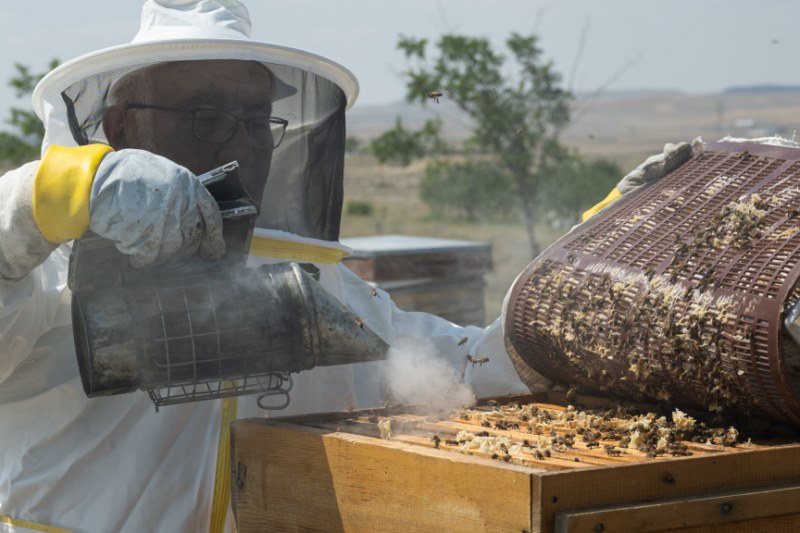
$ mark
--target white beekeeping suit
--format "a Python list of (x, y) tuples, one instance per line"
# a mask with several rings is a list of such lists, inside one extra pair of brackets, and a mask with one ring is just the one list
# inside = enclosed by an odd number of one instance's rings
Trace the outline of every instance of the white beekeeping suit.
[[(317, 55), (249, 41), (250, 18), (238, 0), (148, 0), (144, 5), (141, 29), (131, 43), (96, 52), (64, 64), (41, 81), (34, 94), (34, 108), (47, 127), (41, 159), (7, 173), (0, 184), (0, 531), (79, 531), (83, 532), (216, 531), (231, 529), (227, 425), (238, 416), (267, 416), (252, 396), (172, 405), (157, 411), (144, 391), (87, 399), (80, 379), (71, 329), (70, 293), (67, 282), (71, 241), (90, 231), (109, 240), (137, 266), (178, 263), (196, 251), (213, 260), (222, 254), (219, 210), (195, 176), (236, 158), (242, 167), (242, 183), (262, 207), (250, 259), (251, 264), (289, 260), (316, 264), (322, 286), (362, 317), (366, 325), (391, 344), (406, 336), (428, 340), (459, 375), (463, 372), (479, 397), (526, 392), (505, 354), (500, 320), (487, 329), (460, 327), (431, 315), (398, 311), (385, 293), (380, 298), (338, 262), (349, 251), (338, 242), (344, 138), (344, 112), (357, 96), (357, 81), (346, 69)], [(380, 402), (379, 362), (358, 365), (317, 368), (295, 375), (290, 406), (279, 415), (364, 407)], [(489, 356), (489, 365), (466, 368), (466, 354)]]

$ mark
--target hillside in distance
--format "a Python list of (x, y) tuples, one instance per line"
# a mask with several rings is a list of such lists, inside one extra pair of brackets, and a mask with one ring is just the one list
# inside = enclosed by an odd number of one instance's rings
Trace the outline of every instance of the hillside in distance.
[[(791, 138), (795, 130), (800, 129), (800, 86), (765, 86), (737, 87), (713, 94), (690, 95), (676, 91), (637, 91), (609, 92), (599, 95), (577, 95), (573, 107), (573, 121), (563, 133), (562, 140), (587, 156), (613, 159), (625, 167), (634, 166), (646, 156), (660, 151), (665, 142), (676, 142), (700, 136), (708, 142), (728, 135), (739, 137), (757, 137), (777, 134)], [(355, 106), (348, 114), (348, 135), (367, 141), (392, 128), (399, 115), (405, 128), (418, 129), (426, 119), (439, 118), (443, 121), (445, 136), (452, 141), (464, 140), (472, 127), (471, 122), (445, 94), (438, 104), (432, 101), (424, 106), (402, 102), (388, 105)]]

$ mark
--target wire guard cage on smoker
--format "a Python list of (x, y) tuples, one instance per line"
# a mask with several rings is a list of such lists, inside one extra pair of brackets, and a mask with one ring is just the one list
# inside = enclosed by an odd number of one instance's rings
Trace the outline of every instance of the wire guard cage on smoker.
[(662, 179), (623, 197), (557, 241), (526, 268), (513, 286), (506, 308), (505, 334), (507, 349), (523, 381), (534, 382), (533, 370), (556, 382), (603, 393), (704, 408), (713, 412), (758, 415), (796, 426), (800, 421), (800, 350), (783, 325), (785, 314), (798, 298), (797, 282), (800, 275), (800, 149), (759, 144), (723, 142), (705, 145), (705, 150)]

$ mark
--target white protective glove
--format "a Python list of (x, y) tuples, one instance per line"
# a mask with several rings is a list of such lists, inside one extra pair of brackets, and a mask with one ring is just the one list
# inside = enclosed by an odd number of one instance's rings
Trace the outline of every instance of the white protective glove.
[(224, 255), (225, 245), (222, 236), (222, 221), (217, 203), (192, 172), (166, 158), (142, 150), (125, 149), (105, 155), (98, 168), (91, 190), (89, 229), (98, 235), (113, 241), (120, 252), (129, 256), (133, 267), (164, 264), (173, 265), (182, 264), (199, 249), (204, 259), (218, 259)]
[[(650, 157), (623, 178), (617, 185), (619, 192), (624, 195), (637, 189), (643, 185), (654, 182), (675, 170), (692, 157), (693, 151), (692, 145), (686, 142), (675, 144), (667, 143), (661, 153)], [(697, 138), (692, 144), (700, 143)]]

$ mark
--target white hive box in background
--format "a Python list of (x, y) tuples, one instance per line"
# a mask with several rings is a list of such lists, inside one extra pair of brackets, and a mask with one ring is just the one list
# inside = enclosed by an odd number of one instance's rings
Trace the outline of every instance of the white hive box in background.
[(353, 249), (353, 254), (343, 260), (344, 264), (364, 280), (388, 292), (400, 308), (409, 311), (423, 311), (438, 315), (460, 325), (485, 325), (484, 298), (485, 282), (483, 276), (492, 269), (491, 246), (486, 243), (460, 240), (390, 235), (342, 239), (341, 243)]

